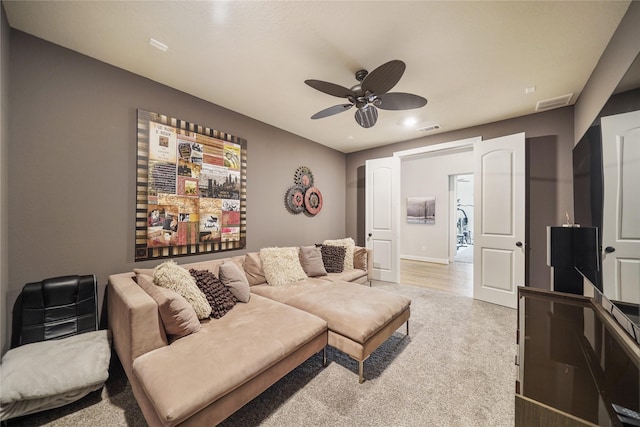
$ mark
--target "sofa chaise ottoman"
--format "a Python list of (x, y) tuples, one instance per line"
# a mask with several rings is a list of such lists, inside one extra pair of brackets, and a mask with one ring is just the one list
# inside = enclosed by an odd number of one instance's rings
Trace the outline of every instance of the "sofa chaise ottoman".
[(409, 331), (410, 306), (411, 300), (403, 296), (381, 290), (347, 282), (329, 282), (325, 280), (309, 278), (305, 280), (282, 286), (271, 286), (267, 284), (251, 286), (250, 292), (291, 306), (315, 315), (325, 320), (329, 329), (328, 344), (333, 347), (347, 354), (358, 362), (360, 384), (364, 381), (363, 362), (405, 322), (407, 336)]

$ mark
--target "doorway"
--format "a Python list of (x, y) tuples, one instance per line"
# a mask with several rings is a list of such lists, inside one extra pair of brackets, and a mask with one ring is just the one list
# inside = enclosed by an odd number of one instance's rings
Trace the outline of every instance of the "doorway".
[(474, 196), (474, 177), (472, 173), (466, 174), (452, 175), (450, 179), (454, 205), (452, 208), (454, 215), (452, 223), (453, 233), (455, 237), (455, 244), (452, 245), (453, 261), (458, 262), (473, 264), (473, 238), (474, 208), (473, 204)]
[[(471, 149), (473, 154), (474, 200), (473, 205), (478, 207), (473, 223), (475, 230), (472, 235), (475, 263), (466, 265), (473, 266), (473, 298), (513, 308), (517, 305), (517, 287), (525, 284), (525, 197), (526, 193), (525, 166), (526, 160), (525, 133), (514, 134), (483, 141), (480, 137), (395, 152), (393, 158), (409, 157)], [(372, 249), (374, 236), (369, 207), (370, 195), (374, 195), (378, 182), (391, 197), (386, 198), (390, 203), (384, 206), (393, 226), (400, 226), (401, 213), (400, 194), (405, 188), (405, 179), (386, 181), (366, 179), (365, 186), (367, 205), (365, 221), (367, 247)], [(394, 233), (388, 244), (393, 250), (388, 251), (394, 276), (393, 283), (398, 283), (401, 258), (409, 259), (397, 250), (404, 238), (401, 233)], [(387, 175), (393, 176), (400, 171), (400, 162), (389, 163)], [(445, 234), (451, 234), (450, 220), (441, 221), (445, 227)], [(422, 252), (439, 245), (423, 244), (420, 248)], [(450, 256), (445, 244), (444, 255), (447, 264)], [(435, 239), (424, 239), (425, 243), (443, 241)], [(445, 169), (440, 163), (436, 169), (441, 171)], [(439, 224), (437, 210), (435, 224)], [(404, 164), (400, 174), (404, 175), (405, 169)], [(369, 178), (369, 168), (367, 167), (367, 178)], [(381, 280), (374, 273), (374, 279)], [(449, 214), (443, 218), (452, 218)]]

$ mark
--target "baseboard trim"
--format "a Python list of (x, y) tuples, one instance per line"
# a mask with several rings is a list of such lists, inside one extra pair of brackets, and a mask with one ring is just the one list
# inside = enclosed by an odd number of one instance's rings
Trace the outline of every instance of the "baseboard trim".
[(403, 259), (417, 261), (428, 262), (442, 264), (448, 264), (450, 263), (448, 259), (436, 258), (426, 257), (422, 257), (410, 255), (400, 255), (400, 258)]

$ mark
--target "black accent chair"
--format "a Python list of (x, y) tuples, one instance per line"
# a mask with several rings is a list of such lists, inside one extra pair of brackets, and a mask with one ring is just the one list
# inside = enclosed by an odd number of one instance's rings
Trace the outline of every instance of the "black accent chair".
[(26, 284), (14, 304), (11, 348), (25, 344), (61, 338), (85, 332), (98, 330), (97, 287), (95, 276), (91, 275), (83, 276), (68, 276), (46, 279), (40, 282)]
[(2, 357), (0, 397), (0, 421), (65, 405), (83, 397), (90, 392), (102, 388), (107, 378), (111, 354), (109, 330), (98, 330), (97, 287), (95, 275), (79, 276), (75, 275), (46, 279), (40, 282), (29, 283), (24, 286), (14, 305), (11, 344), (11, 350)]

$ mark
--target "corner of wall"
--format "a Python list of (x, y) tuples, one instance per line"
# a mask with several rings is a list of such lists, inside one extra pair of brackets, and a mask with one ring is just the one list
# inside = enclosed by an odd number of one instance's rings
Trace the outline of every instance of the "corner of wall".
[(9, 77), (8, 73), (9, 51), (9, 27), (4, 9), (4, 5), (0, 2), (0, 312), (4, 314), (0, 318), (0, 354), (4, 354), (8, 348), (9, 338), (9, 311), (7, 307), (7, 298), (9, 274), (8, 269), (8, 187), (8, 148), (9, 142), (8, 133), (9, 113), (8, 99)]

